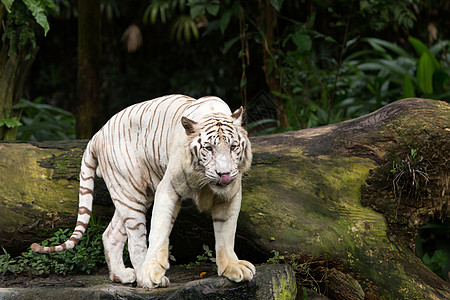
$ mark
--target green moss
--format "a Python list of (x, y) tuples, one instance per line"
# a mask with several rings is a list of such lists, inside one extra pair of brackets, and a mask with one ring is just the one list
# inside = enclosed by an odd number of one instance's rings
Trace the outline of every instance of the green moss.
[(390, 228), (405, 244), (414, 245), (414, 238), (419, 227), (428, 222), (433, 215), (438, 218), (446, 216), (445, 208), (448, 200), (445, 196), (448, 189), (450, 169), (450, 133), (448, 129), (450, 125), (449, 109), (446, 114), (436, 116), (435, 121), (432, 125), (418, 117), (408, 115), (399, 119), (388, 126), (388, 130), (395, 131), (395, 142), (387, 150), (385, 157), (385, 164), (374, 171), (368, 181), (362, 201), (365, 205), (370, 206), (379, 211), (386, 217)]
[[(361, 273), (368, 282), (375, 281), (387, 290), (390, 284), (405, 285), (404, 280), (397, 277), (403, 270), (387, 273), (386, 264), (380, 263), (380, 259), (390, 261), (399, 256), (398, 252), (390, 248), (390, 243), (386, 235), (388, 227), (383, 215), (361, 204), (361, 187), (366, 181), (375, 165), (371, 160), (355, 157), (332, 156), (306, 157), (302, 151), (276, 151), (277, 161), (266, 164), (261, 162), (253, 166), (249, 176), (244, 181), (243, 200), (240, 218), (246, 221), (239, 224), (239, 229), (249, 233), (263, 249), (274, 249), (284, 253), (309, 253), (315, 256), (324, 255), (328, 258), (339, 257), (344, 260), (344, 265)], [(393, 262), (391, 266), (401, 269), (401, 265)], [(391, 295), (404, 295), (394, 291)], [(254, 154), (257, 159), (259, 155), (257, 150)]]
[[(356, 223), (365, 220), (370, 223), (374, 219), (378, 220), (383, 217), (367, 208), (362, 207), (359, 201), (360, 197), (360, 188), (369, 174), (369, 170), (374, 167), (370, 160), (353, 157), (306, 157), (301, 149), (296, 151), (277, 153), (276, 164), (271, 163), (263, 164), (257, 151), (255, 154), (256, 160), (261, 162), (252, 167), (251, 175), (246, 179), (241, 214), (252, 220), (253, 228), (259, 235), (261, 243), (270, 247), (270, 243), (277, 245), (283, 244), (290, 245), (300, 245), (304, 251), (317, 255), (325, 253), (332, 254), (338, 251), (345, 251), (354, 247), (354, 239), (348, 239), (349, 233)], [(377, 237), (383, 234), (385, 228), (377, 228), (373, 225), (371, 229)], [(274, 194), (280, 199), (272, 199)]]
[(277, 276), (272, 278), (273, 290), (273, 300), (285, 300), (296, 299), (297, 291), (298, 293), (296, 280), (294, 272), (284, 272), (282, 273), (277, 273)]
[[(446, 201), (443, 192), (447, 195), (450, 151), (450, 110), (448, 105), (438, 111), (411, 110), (407, 113), (396, 115), (393, 121), (381, 126), (380, 132), (374, 132), (363, 145), (376, 144), (374, 148), (378, 157), (387, 154), (401, 159), (415, 148), (423, 156), (431, 179), (421, 193), (424, 205), (413, 211), (413, 207), (421, 203), (417, 198), (404, 198), (401, 203), (405, 214), (395, 210), (399, 202), (393, 197), (394, 193), (383, 188), (392, 186), (392, 176), (389, 180), (389, 171), (393, 164), (387, 166), (387, 172), (376, 180), (383, 181), (384, 186), (374, 185), (373, 175), (380, 175), (378, 166), (372, 159), (344, 156), (320, 156), (308, 155), (305, 150), (298, 146), (278, 144), (253, 147), (255, 162), (244, 183), (241, 217), (244, 221), (237, 227), (253, 237), (260, 247), (268, 252), (274, 249), (282, 253), (307, 253), (317, 256), (323, 255), (328, 259), (335, 257), (343, 260), (344, 266), (361, 275), (360, 282), (365, 291), (391, 299), (405, 298), (412, 299), (423, 299), (423, 290), (416, 282), (426, 282), (432, 286), (436, 282), (433, 277), (425, 278), (429, 272), (423, 266), (410, 248), (395, 235), (391, 235), (394, 223), (399, 220), (399, 231), (406, 232), (407, 226), (414, 226), (437, 213), (446, 215), (444, 211), (439, 211), (440, 203)], [(443, 105), (440, 101), (435, 105)], [(366, 199), (368, 194), (370, 202)]]
[(78, 191), (74, 187), (78, 186), (78, 182), (69, 180), (57, 181), (48, 180), (53, 176), (53, 170), (40, 167), (38, 161), (50, 157), (61, 154), (63, 150), (47, 149), (42, 149), (26, 144), (17, 144), (13, 145), (3, 144), (1, 146), (2, 155), (0, 158), (0, 168), (8, 171), (0, 172), (0, 205), (1, 209), (9, 212), (3, 214), (3, 216), (12, 217), (6, 228), (0, 228), (1, 231), (16, 230), (25, 224), (29, 226), (41, 218), (47, 221), (55, 221), (65, 214), (72, 214), (77, 211), (78, 203)]
[(53, 179), (56, 180), (63, 179), (74, 180), (78, 180), (82, 156), (84, 151), (83, 149), (76, 148), (69, 151), (65, 151), (58, 155), (54, 155), (41, 160), (39, 162), (42, 167), (48, 168), (53, 170)]

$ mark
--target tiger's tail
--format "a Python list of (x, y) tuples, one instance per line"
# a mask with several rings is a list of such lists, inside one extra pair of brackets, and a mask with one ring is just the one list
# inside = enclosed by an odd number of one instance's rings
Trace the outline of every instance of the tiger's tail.
[(39, 253), (51, 253), (65, 251), (74, 248), (85, 232), (87, 228), (91, 215), (93, 200), (93, 195), (95, 172), (97, 164), (97, 160), (91, 149), (91, 140), (88, 144), (83, 155), (81, 166), (80, 175), (79, 202), (79, 209), (75, 228), (70, 238), (63, 243), (57, 246), (45, 247), (33, 242), (31, 246), (32, 251)]

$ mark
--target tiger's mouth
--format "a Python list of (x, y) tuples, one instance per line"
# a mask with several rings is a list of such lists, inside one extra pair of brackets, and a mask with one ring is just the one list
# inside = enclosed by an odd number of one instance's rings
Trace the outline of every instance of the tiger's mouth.
[(225, 173), (227, 174), (221, 174), (221, 175), (218, 181), (212, 181), (211, 184), (217, 187), (225, 187), (229, 185), (232, 181), (232, 179), (229, 173)]
[(229, 185), (229, 183), (227, 184), (222, 184), (219, 182), (210, 182), (210, 184), (216, 187), (221, 187), (219, 188), (225, 187)]

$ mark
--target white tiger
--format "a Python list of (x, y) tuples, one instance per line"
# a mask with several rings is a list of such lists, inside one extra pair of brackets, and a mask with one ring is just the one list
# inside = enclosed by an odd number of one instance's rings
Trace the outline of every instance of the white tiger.
[[(171, 95), (133, 105), (115, 114), (89, 142), (83, 156), (80, 175), (79, 208), (77, 223), (74, 232), (66, 242), (58, 246), (44, 247), (34, 243), (32, 247), (33, 251), (41, 253), (57, 252), (73, 248), (85, 232), (89, 221), (92, 208), (95, 170), (99, 177), (103, 177), (107, 186), (116, 209), (113, 218), (102, 236), (111, 280), (124, 283), (138, 282), (138, 286), (149, 288), (169, 286), (169, 280), (164, 275), (169, 266), (168, 256), (169, 236), (183, 199), (194, 199), (199, 211), (211, 211), (214, 226), (216, 258), (218, 273), (236, 282), (252, 279), (256, 271), (254, 265), (247, 261), (238, 259), (234, 251), (234, 241), (238, 216), (241, 203), (241, 175), (250, 167), (252, 158), (251, 147), (246, 131), (241, 127), (243, 107), (232, 113), (224, 101), (216, 97), (204, 97), (197, 100), (183, 95)], [(146, 210), (153, 203), (148, 250), (146, 238)], [(133, 268), (125, 268), (123, 261), (123, 249), (126, 239)]]

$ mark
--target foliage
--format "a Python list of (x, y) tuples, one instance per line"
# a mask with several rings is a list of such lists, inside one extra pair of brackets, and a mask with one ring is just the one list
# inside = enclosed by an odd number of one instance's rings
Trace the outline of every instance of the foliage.
[(446, 276), (444, 272), (447, 271), (447, 275), (449, 270), (449, 269), (448, 265), (450, 261), (450, 259), (448, 253), (443, 250), (437, 249), (439, 250), (434, 251), (431, 257), (430, 257), (428, 253), (425, 253), (425, 254), (422, 258), (423, 263), (432, 271), (436, 274), (442, 278), (444, 278), (448, 277), (448, 275)]
[[(323, 49), (327, 48), (338, 47), (333, 39), (301, 25), (288, 35), (283, 42), (284, 48), (279, 49), (279, 75), (284, 87), (283, 92), (271, 91), (277, 96), (286, 99), (291, 130), (329, 124), (366, 114), (392, 101), (399, 99), (417, 96), (434, 99), (450, 100), (450, 56), (447, 52), (450, 48), (450, 41), (442, 41), (428, 48), (419, 40), (410, 36), (409, 41), (417, 55), (410, 54), (407, 50), (391, 42), (375, 38), (354, 39), (347, 41), (342, 50), (343, 55), (342, 60), (333, 59), (329, 52), (312, 47), (313, 44), (321, 44)], [(371, 49), (365, 49), (347, 55), (356, 44), (361, 45), (361, 42), (369, 45)], [(277, 124), (272, 120), (265, 120), (265, 124)], [(278, 128), (271, 126), (273, 132), (277, 132)], [(262, 124), (249, 124), (250, 128)]]
[(356, 52), (350, 58), (359, 61), (358, 69), (360, 76), (364, 77), (368, 88), (373, 95), (376, 95), (377, 99), (389, 96), (398, 98), (403, 97), (413, 97), (418, 96), (435, 99), (450, 100), (450, 57), (447, 52), (450, 48), (450, 41), (441, 41), (428, 49), (422, 42), (410, 36), (409, 41), (418, 56), (412, 55), (394, 43), (374, 38), (367, 38), (362, 40), (371, 46), (372, 50), (367, 50)]
[[(359, 75), (360, 70), (347, 58), (352, 50), (366, 47), (358, 35), (366, 36), (370, 26), (370, 31), (396, 28), (406, 32), (410, 30), (424, 4), (421, 0), (400, 1), (370, 0), (311, 1), (307, 3), (283, 0), (257, 1), (175, 0), (149, 0), (141, 2), (144, 25), (152, 23), (152, 36), (162, 33), (156, 31), (164, 27), (159, 25), (170, 24), (171, 37), (181, 41), (203, 38), (182, 50), (192, 52), (194, 56), (183, 63), (187, 67), (179, 68), (181, 59), (166, 59), (165, 63), (154, 56), (186, 56), (171, 50), (163, 55), (157, 54), (157, 44), (166, 43), (164, 49), (176, 48), (160, 36), (145, 51), (153, 60), (145, 59), (143, 52), (104, 69), (105, 78), (130, 76), (130, 80), (122, 79), (118, 85), (107, 81), (104, 85), (112, 95), (110, 103), (121, 108), (131, 103), (115, 103), (131, 96), (128, 91), (139, 91), (140, 95), (132, 100), (145, 99), (168, 92), (185, 92), (189, 94), (217, 94), (216, 89), (238, 92), (241, 87), (241, 103), (246, 104), (247, 90), (250, 99), (262, 89), (267, 89), (258, 72), (277, 74), (281, 87), (273, 90), (273, 98), (285, 100), (290, 124), (287, 130), (324, 125), (367, 113), (393, 100), (384, 98), (381, 94), (390, 94), (384, 91), (375, 97), (368, 97), (389, 85), (370, 82), (374, 90), (370, 91), (367, 83), (372, 80)], [(275, 39), (271, 45), (263, 45), (264, 38), (267, 34), (259, 24), (263, 11), (260, 6), (269, 4), (275, 9), (278, 26)], [(112, 14), (122, 18), (126, 17), (141, 26), (135, 19), (137, 15), (127, 16), (128, 6), (113, 0), (103, 4), (111, 7), (108, 11), (117, 11)], [(131, 68), (145, 68), (146, 74), (139, 81), (144, 87), (135, 89), (127, 87), (128, 81), (138, 84), (131, 74), (125, 73)], [(273, 47), (271, 67), (261, 72), (261, 46)], [(279, 131), (276, 120), (268, 120), (265, 133)], [(155, 82), (155, 75), (166, 74), (166, 84)], [(220, 77), (224, 69), (229, 82), (209, 79)], [(229, 57), (218, 62), (216, 53), (220, 51)], [(195, 81), (211, 81), (206, 90)], [(186, 77), (185, 73), (200, 74), (199, 79)], [(126, 90), (124, 98), (114, 92), (119, 89)], [(320, 24), (331, 24), (330, 28), (324, 27), (320, 28)], [(109, 57), (118, 57), (117, 53), (109, 53)], [(315, 10), (322, 17), (315, 19)], [(238, 59), (234, 63), (229, 53)], [(240, 81), (237, 74), (242, 66)], [(200, 60), (199, 56), (212, 57)], [(206, 67), (212, 71), (204, 74)], [(113, 48), (111, 40), (107, 46)], [(250, 55), (254, 56), (250, 66)], [(232, 102), (237, 100), (233, 93)], [(205, 48), (212, 49), (207, 54)], [(115, 73), (115, 65), (120, 69)], [(119, 110), (114, 107), (113, 112)]]
[(423, 156), (418, 154), (418, 149), (412, 148), (410, 154), (405, 158), (400, 160), (396, 158), (393, 162), (393, 165), (391, 171), (393, 175), (392, 183), (394, 192), (398, 198), (400, 203), (402, 193), (405, 191), (409, 193), (417, 194), (429, 181), (429, 176), (427, 172), (428, 163), (426, 161)]
[(23, 85), (28, 74), (29, 69), (34, 59), (37, 49), (37, 39), (44, 28), (44, 35), (46, 35), (49, 29), (49, 24), (46, 16), (54, 10), (56, 4), (51, 0), (1, 0), (0, 5), (1, 38), (0, 49), (0, 93), (2, 97), (0, 101), (0, 139), (9, 140), (15, 139), (17, 130), (17, 127), (21, 125), (19, 121), (21, 110), (16, 105), (21, 96)]
[(16, 259), (12, 259), (10, 255), (6, 252), (6, 250), (2, 247), (4, 254), (2, 255), (0, 255), (0, 272), (3, 276), (4, 275), (9, 272), (14, 273), (16, 273), (16, 264), (17, 260)]
[[(4, 251), (4, 255), (0, 255), (0, 272), (4, 275), (8, 273), (16, 274), (25, 273), (30, 273), (34, 275), (47, 275), (51, 273), (64, 275), (78, 273), (85, 273), (90, 274), (96, 270), (101, 265), (105, 265), (105, 259), (103, 249), (102, 236), (105, 226), (101, 225), (100, 218), (96, 219), (92, 214), (87, 230), (74, 249), (56, 253), (46, 254), (39, 254), (32, 251), (31, 249), (20, 256), (12, 259), (9, 254)], [(55, 246), (64, 242), (70, 237), (71, 233), (68, 229), (60, 229), (50, 238), (42, 242), (42, 246)]]
[(296, 281), (299, 288), (301, 285), (303, 292), (305, 287), (312, 289), (320, 293), (325, 293), (326, 295), (328, 280), (328, 274), (335, 270), (343, 271), (343, 267), (341, 262), (336, 260), (330, 260), (326, 259), (322, 256), (315, 257), (309, 254), (294, 254), (296, 253), (281, 255), (277, 250), (271, 250), (274, 256), (268, 259), (268, 263), (277, 264), (290, 264), (296, 273)]
[(429, 269), (442, 278), (450, 282), (449, 274), (450, 272), (450, 225), (447, 223), (428, 223), (419, 229), (417, 236), (415, 245), (416, 247), (416, 254)]
[(188, 268), (190, 268), (198, 266), (205, 262), (209, 261), (215, 263), (216, 261), (217, 260), (213, 257), (213, 253), (212, 250), (210, 250), (208, 245), (203, 245), (203, 247), (204, 253), (200, 255), (197, 255), (197, 259), (195, 262), (191, 262), (185, 266)]
[(7, 116), (6, 118), (0, 119), (0, 127), (2, 126), (6, 126), (7, 128), (11, 128), (18, 127), (23, 125), (19, 120), (17, 117), (13, 117)]
[(267, 262), (270, 263), (275, 264), (279, 264), (281, 260), (284, 260), (284, 256), (279, 253), (278, 251), (274, 250), (273, 250), (270, 252), (274, 254), (274, 256), (268, 259)]
[(45, 0), (41, 1), (35, 0), (1, 0), (1, 3), (7, 11), (6, 24), (2, 38), (2, 42), (5, 43), (9, 40), (9, 55), (12, 56), (14, 55), (29, 43), (32, 45), (32, 49), (36, 47), (36, 35), (37, 29), (33, 24), (38, 24), (44, 31), (45, 36), (50, 29), (47, 17), (49, 14), (53, 13), (56, 8), (55, 4), (53, 0)]
[(144, 22), (148, 23), (150, 21), (153, 25), (157, 20), (159, 14), (161, 23), (165, 23), (172, 19), (176, 19), (171, 23), (171, 35), (179, 41), (184, 40), (189, 42), (193, 36), (197, 40), (199, 37), (199, 32), (198, 28), (207, 26), (208, 22), (206, 18), (207, 14), (214, 16), (218, 14), (220, 6), (220, 0), (215, 0), (153, 0), (147, 7), (144, 13), (143, 18)]
[(71, 113), (62, 109), (43, 103), (43, 98), (39, 97), (32, 102), (21, 98), (19, 105), (23, 108), (23, 112), (21, 120), (23, 125), (18, 129), (18, 139), (20, 140), (35, 141), (75, 139), (75, 118)]
[(359, 6), (360, 12), (365, 19), (367, 24), (376, 31), (380, 31), (392, 24), (395, 31), (398, 31), (399, 28), (406, 30), (412, 29), (417, 19), (414, 12), (414, 8), (417, 8), (417, 4), (419, 4), (423, 1), (417, 0), (410, 0), (406, 1), (400, 0), (359, 0)]

